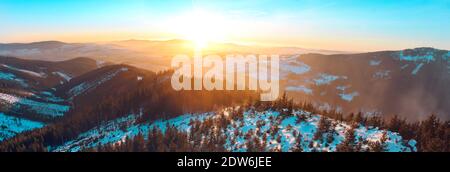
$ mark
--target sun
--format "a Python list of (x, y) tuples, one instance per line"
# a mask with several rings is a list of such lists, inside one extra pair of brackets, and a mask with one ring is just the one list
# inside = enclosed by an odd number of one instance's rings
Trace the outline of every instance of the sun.
[(190, 40), (194, 45), (195, 49), (199, 49), (199, 50), (207, 48), (209, 42), (221, 42), (225, 40), (228, 31), (229, 25), (227, 20), (223, 16), (216, 13), (198, 9), (196, 9), (191, 11), (174, 18), (169, 25), (174, 32), (182, 37), (182, 39)]
[(191, 40), (197, 49), (203, 49), (207, 47), (208, 42), (212, 40), (216, 33), (215, 28), (211, 25), (210, 25), (213, 20), (212, 20), (206, 12), (196, 10), (198, 11), (194, 11), (186, 16), (186, 22), (188, 22), (187, 26), (184, 30), (183, 36), (184, 34), (185, 39)]

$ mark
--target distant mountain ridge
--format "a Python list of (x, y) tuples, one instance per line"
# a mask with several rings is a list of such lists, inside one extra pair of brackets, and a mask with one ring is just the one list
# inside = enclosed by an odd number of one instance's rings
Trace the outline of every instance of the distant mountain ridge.
[[(0, 56), (8, 56), (34, 60), (61, 61), (67, 60), (78, 57), (88, 57), (98, 61), (105, 61), (115, 63), (120, 63), (127, 64), (153, 71), (158, 71), (166, 69), (170, 66), (170, 59), (177, 54), (192, 54), (194, 49), (193, 45), (191, 41), (174, 39), (165, 41), (135, 40), (131, 40), (91, 43), (66, 43), (58, 41), (48, 41), (28, 43), (18, 43), (0, 44)], [(346, 53), (341, 51), (317, 50), (293, 47), (273, 47), (251, 46), (228, 43), (211, 43), (208, 47), (209, 50), (204, 52), (206, 54), (212, 53), (219, 54), (227, 53), (256, 54), (301, 54), (312, 53), (331, 54)]]
[[(449, 119), (450, 107), (445, 103), (450, 101), (450, 91), (446, 88), (450, 83), (450, 52), (446, 50), (440, 50), (428, 47), (409, 49), (398, 51), (386, 51), (352, 54), (341, 54), (325, 55), (313, 53), (307, 54), (285, 55), (281, 56), (280, 72), (281, 78), (281, 92), (287, 91), (291, 97), (299, 101), (306, 100), (314, 102), (324, 109), (335, 109), (346, 113), (362, 111), (369, 115), (383, 114), (388, 115), (399, 115), (412, 120), (419, 120), (431, 113), (435, 113), (443, 119)], [(101, 67), (106, 62), (84, 58), (78, 58), (66, 61), (57, 62), (33, 61), (1, 57), (0, 64), (6, 64), (11, 67), (1, 66), (2, 71), (7, 72), (3, 77), (12, 80), (5, 83), (22, 85), (29, 84), (33, 87), (45, 84), (47, 89), (49, 85), (57, 86), (83, 73)], [(140, 40), (128, 40), (126, 44), (133, 44), (137, 43), (142, 45)], [(186, 42), (182, 40), (172, 40), (169, 44), (181, 44)], [(22, 68), (31, 71), (32, 75), (17, 70)], [(50, 77), (39, 77), (40, 73)], [(130, 80), (136, 80), (137, 74)], [(61, 44), (55, 41), (50, 44)], [(22, 83), (31, 79), (30, 83)], [(166, 62), (171, 60), (163, 58)], [(72, 83), (80, 78), (69, 82)], [(147, 46), (148, 41), (143, 45)], [(80, 73), (76, 71), (85, 71)], [(11, 74), (17, 77), (13, 78)], [(67, 96), (63, 94), (59, 96)]]
[(0, 43), (0, 50), (4, 50), (19, 49), (45, 48), (52, 48), (59, 47), (68, 43), (66, 43), (59, 41), (44, 41), (40, 42), (24, 43)]

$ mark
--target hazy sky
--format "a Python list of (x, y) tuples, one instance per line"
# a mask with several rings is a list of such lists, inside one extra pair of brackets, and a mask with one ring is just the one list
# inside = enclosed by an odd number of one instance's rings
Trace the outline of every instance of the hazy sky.
[(191, 1), (187, 0), (69, 0), (0, 0), (0, 42), (29, 42), (47, 40), (57, 40), (69, 42), (89, 42), (131, 39), (172, 39), (185, 37), (181, 30), (191, 25), (182, 17), (194, 10), (201, 9), (209, 20), (214, 20), (212, 28), (220, 26), (221, 32), (213, 33), (220, 35), (222, 41), (275, 45), (297, 46), (301, 47), (340, 50), (364, 51), (377, 50), (410, 48), (422, 46), (450, 49), (450, 0), (294, 0), (220, 0)]

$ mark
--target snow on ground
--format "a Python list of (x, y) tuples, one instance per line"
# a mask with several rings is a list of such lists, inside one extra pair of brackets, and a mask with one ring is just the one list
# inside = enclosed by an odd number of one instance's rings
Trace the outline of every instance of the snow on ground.
[(291, 72), (295, 74), (303, 74), (309, 72), (311, 69), (311, 67), (304, 63), (300, 61), (299, 61), (295, 58), (293, 59), (287, 59), (286, 61), (282, 61), (281, 67), (282, 71), (289, 72)]
[(8, 104), (13, 104), (19, 102), (19, 98), (18, 97), (6, 94), (0, 93), (0, 100), (6, 101), (4, 102)]
[(4, 72), (0, 71), (0, 80), (14, 81), (18, 83), (23, 87), (28, 87), (28, 85), (23, 79), (19, 78), (17, 78), (14, 74), (6, 72)]
[(338, 76), (325, 73), (321, 73), (314, 79), (313, 79), (316, 85), (318, 86), (323, 85), (327, 85), (336, 80), (341, 79), (347, 79), (347, 77), (343, 76)]
[(97, 68), (100, 68), (106, 65), (106, 61), (101, 60), (97, 60), (96, 62)]
[(359, 96), (359, 93), (357, 92), (354, 92), (350, 93), (346, 93), (348, 94), (344, 93), (340, 93), (339, 95), (343, 101), (344, 100), (350, 102), (352, 101), (354, 97)]
[(0, 141), (10, 138), (21, 132), (28, 131), (33, 129), (40, 128), (44, 126), (44, 123), (32, 121), (21, 118), (10, 116), (8, 116), (0, 112)]
[(434, 54), (434, 52), (430, 51), (423, 53), (418, 52), (417, 55), (405, 55), (404, 51), (400, 51), (399, 53), (398, 51), (398, 59), (401, 61), (419, 62), (422, 62), (429, 63), (433, 61), (435, 61)]
[(345, 91), (347, 89), (351, 87), (349, 86), (337, 86), (336, 89), (341, 91)]
[(57, 75), (62, 78), (66, 81), (70, 81), (72, 78), (72, 77), (65, 73), (57, 71), (58, 72), (52, 72), (52, 74)]
[(388, 75), (392, 72), (389, 70), (381, 70), (379, 71), (378, 71), (373, 74), (373, 78), (382, 79), (389, 79), (390, 77), (390, 75)]
[(44, 91), (40, 92), (40, 94), (36, 95), (37, 94), (33, 95), (35, 98), (42, 99), (46, 101), (55, 102), (62, 102), (66, 101), (62, 98), (56, 96), (51, 92), (47, 91)]
[[(319, 122), (322, 116), (299, 110), (287, 116), (280, 115), (278, 111), (266, 111), (260, 112), (248, 111), (244, 112), (243, 117), (236, 120), (228, 119), (231, 123), (220, 133), (226, 137), (225, 147), (228, 151), (237, 152), (247, 151), (247, 142), (246, 135), (250, 135), (259, 139), (263, 143), (262, 139), (266, 137), (265, 144), (265, 151), (274, 151), (278, 150), (284, 152), (293, 151), (294, 147), (299, 146), (306, 152), (317, 151), (336, 151), (336, 146), (344, 141), (345, 133), (351, 128), (347, 123), (330, 120), (335, 124), (334, 127), (335, 132), (331, 135), (333, 139), (329, 144), (325, 138), (314, 140), (314, 136), (318, 128)], [(143, 133), (145, 138), (148, 131), (156, 127), (164, 133), (167, 126), (175, 126), (179, 131), (186, 132), (190, 132), (191, 127), (190, 122), (196, 120), (202, 122), (208, 119), (219, 119), (219, 117), (223, 117), (227, 118), (230, 113), (226, 108), (223, 112), (215, 113), (191, 114), (187, 114), (168, 120), (160, 120), (148, 123), (140, 124), (136, 124), (136, 120), (139, 115), (132, 115), (107, 122), (102, 125), (81, 134), (76, 139), (67, 142), (63, 145), (58, 147), (50, 148), (51, 151), (62, 152), (74, 152), (79, 151), (85, 148), (92, 148), (100, 145), (109, 144), (116, 144), (124, 142), (126, 138), (135, 136), (139, 133)], [(397, 133), (387, 131), (372, 127), (358, 126), (355, 130), (355, 137), (357, 144), (361, 138), (362, 149), (368, 148), (368, 143), (380, 141), (383, 133), (387, 133), (387, 151), (393, 152), (408, 151), (416, 151), (415, 140), (403, 141), (401, 136)], [(301, 137), (295, 137), (295, 135), (301, 135)], [(218, 127), (211, 127), (212, 130)], [(272, 131), (277, 128), (277, 132)]]
[(12, 111), (18, 111), (22, 112), (25, 110), (29, 110), (38, 114), (44, 115), (50, 117), (56, 117), (63, 116), (70, 108), (69, 106), (50, 103), (40, 102), (32, 100), (25, 98), (19, 97), (12, 95), (1, 93), (0, 94), (0, 104), (4, 105), (9, 106)]
[(327, 103), (316, 103), (316, 107), (317, 106), (319, 110), (329, 111), (333, 110), (333, 106), (331, 104)]
[(420, 64), (415, 67), (415, 69), (410, 73), (414, 75), (415, 75), (419, 72), (422, 67), (423, 67), (424, 63), (420, 63)]
[[(414, 55), (405, 55), (405, 52), (403, 51), (398, 52), (397, 55), (397, 56), (400, 61), (411, 62), (415, 64), (415, 68), (413, 69), (411, 73), (412, 75), (416, 75), (425, 64), (428, 64), (433, 62), (436, 61), (435, 54), (435, 52), (433, 51), (422, 51), (422, 49), (414, 49), (413, 52)], [(408, 64), (406, 64), (401, 67), (402, 70), (408, 67)], [(445, 60), (445, 55), (443, 57)]]
[(410, 64), (406, 64), (402, 66), (401, 67), (402, 70), (407, 68), (409, 65)]
[(370, 60), (369, 63), (370, 66), (376, 66), (380, 65), (382, 61), (380, 60)]
[(287, 91), (300, 91), (305, 93), (306, 94), (312, 95), (313, 94), (313, 90), (305, 86), (301, 85), (299, 86), (289, 86), (284, 89)]
[(342, 92), (338, 94), (341, 98), (343, 100), (350, 102), (352, 101), (354, 97), (359, 96), (359, 93), (358, 92), (346, 93), (345, 92), (347, 89), (351, 87), (352, 86), (337, 86), (336, 89)]
[[(433, 51), (425, 49), (421, 49), (420, 48), (416, 49), (413, 49), (412, 52), (415, 55), (411, 55), (411, 51), (410, 49), (406, 56), (404, 51), (399, 52), (394, 55), (396, 57), (401, 61), (408, 62), (412, 62), (415, 67), (411, 73), (415, 76), (420, 70), (422, 68), (427, 64), (434, 62), (440, 57), (443, 61), (447, 61), (448, 62), (449, 74), (450, 72), (450, 52), (448, 51), (440, 53), (440, 51)], [(406, 64), (401, 67), (403, 69), (407, 68), (409, 64)]]
[(140, 133), (146, 133), (155, 127), (160, 128), (163, 133), (164, 133), (167, 125), (174, 125), (183, 130), (187, 132), (190, 128), (189, 124), (191, 120), (203, 120), (210, 115), (208, 113), (197, 115), (188, 114), (184, 115), (168, 120), (158, 120), (152, 123), (136, 124), (136, 120), (140, 115), (131, 115), (107, 122), (100, 126), (94, 128), (84, 133), (79, 135), (77, 139), (67, 142), (63, 145), (52, 149), (52, 151), (59, 152), (76, 152), (81, 150), (84, 148), (91, 148), (96, 147), (100, 145), (111, 144), (117, 143), (124, 142), (127, 137), (131, 138), (132, 137), (137, 135)]
[(128, 68), (123, 67), (119, 69), (111, 72), (102, 77), (96, 79), (96, 80), (88, 82), (85, 82), (78, 85), (69, 90), (70, 99), (81, 94), (102, 84), (108, 81), (113, 78), (117, 75), (122, 72), (128, 71)]
[(9, 69), (17, 71), (33, 76), (42, 78), (46, 78), (46, 74), (42, 72), (40, 73), (35, 72), (33, 71), (22, 69), (7, 65), (3, 64), (0, 65)]
[(15, 75), (10, 73), (5, 72), (1, 72), (0, 70), (0, 80), (11, 80), (15, 79)]

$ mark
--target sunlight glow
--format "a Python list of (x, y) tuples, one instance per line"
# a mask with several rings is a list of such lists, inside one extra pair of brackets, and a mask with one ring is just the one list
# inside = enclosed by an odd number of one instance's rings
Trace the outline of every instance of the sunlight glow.
[(203, 49), (207, 47), (209, 42), (223, 42), (226, 38), (229, 31), (230, 26), (228, 21), (222, 16), (216, 13), (198, 9), (185, 13), (174, 18), (168, 22), (168, 29), (172, 32), (179, 35), (184, 39), (189, 40), (193, 42), (196, 49)]

